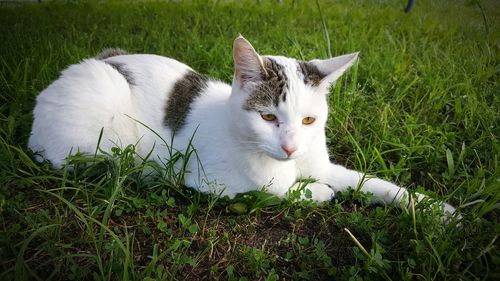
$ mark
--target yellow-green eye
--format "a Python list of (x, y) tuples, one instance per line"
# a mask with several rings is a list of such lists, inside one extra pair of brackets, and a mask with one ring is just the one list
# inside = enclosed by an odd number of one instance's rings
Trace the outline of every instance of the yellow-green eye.
[(304, 119), (303, 117), (302, 124), (307, 125), (309, 125), (315, 122), (316, 119), (313, 117), (305, 117)]
[(273, 114), (261, 114), (261, 117), (266, 121), (270, 121), (268, 122), (274, 121), (276, 120), (276, 116)]

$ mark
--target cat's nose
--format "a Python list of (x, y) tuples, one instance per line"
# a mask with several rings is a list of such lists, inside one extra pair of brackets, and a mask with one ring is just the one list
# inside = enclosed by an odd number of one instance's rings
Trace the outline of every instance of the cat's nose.
[(284, 150), (288, 157), (290, 157), (297, 149), (297, 147), (293, 146), (282, 145), (281, 148)]

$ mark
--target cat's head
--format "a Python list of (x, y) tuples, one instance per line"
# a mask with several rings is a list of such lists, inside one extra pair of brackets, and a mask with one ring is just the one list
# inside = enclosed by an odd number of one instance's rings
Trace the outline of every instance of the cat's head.
[(358, 53), (346, 55), (324, 60), (301, 61), (290, 58), (275, 56), (263, 56), (258, 54), (247, 40), (240, 36), (235, 39), (233, 53), (235, 73), (233, 81), (230, 103), (230, 121), (232, 132), (236, 140), (248, 149), (264, 153), (276, 159), (284, 160), (297, 158), (304, 154), (313, 143), (318, 134), (323, 134), (328, 112), (327, 101), (326, 97), (332, 84), (340, 76), (356, 61)]

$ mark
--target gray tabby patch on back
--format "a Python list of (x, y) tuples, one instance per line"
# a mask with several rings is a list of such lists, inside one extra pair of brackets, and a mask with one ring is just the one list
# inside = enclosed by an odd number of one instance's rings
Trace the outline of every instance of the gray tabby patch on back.
[(106, 59), (111, 57), (123, 55), (127, 55), (129, 53), (124, 50), (119, 48), (109, 48), (105, 49), (99, 54), (95, 57), (95, 59), (100, 60), (114, 68), (117, 71), (124, 77), (129, 85), (136, 85), (135, 81), (132, 74), (124, 65), (124, 64), (111, 61), (107, 61)]
[(136, 83), (131, 71), (127, 69), (125, 65), (121, 63), (105, 60), (103, 62), (111, 66), (123, 76), (129, 85), (136, 85)]
[(261, 111), (262, 109), (273, 105), (278, 106), (280, 99), (285, 102), (288, 89), (288, 78), (285, 73), (283, 66), (277, 63), (277, 62), (270, 58), (263, 57), (263, 61), (265, 70), (261, 72), (261, 80), (252, 92), (244, 105), (244, 110), (255, 111)]
[(199, 96), (204, 89), (207, 88), (207, 83), (208, 79), (204, 76), (193, 71), (188, 71), (183, 77), (176, 82), (172, 89), (167, 102), (165, 119), (163, 123), (175, 131), (179, 129), (184, 125), (185, 119), (190, 110), (191, 104), (195, 98)]
[(319, 71), (319, 69), (313, 64), (309, 62), (301, 61), (297, 61), (299, 68), (298, 66), (298, 71), (303, 74), (304, 79), (304, 83), (307, 84), (314, 86), (318, 86), (323, 78), (325, 77), (325, 75)]
[(95, 57), (98, 60), (103, 60), (110, 57), (122, 55), (127, 55), (128, 53), (128, 52), (122, 49), (118, 48), (106, 48), (99, 54)]

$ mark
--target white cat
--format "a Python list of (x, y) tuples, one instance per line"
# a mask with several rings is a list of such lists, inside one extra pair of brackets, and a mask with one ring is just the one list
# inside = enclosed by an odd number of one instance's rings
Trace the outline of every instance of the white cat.
[[(129, 55), (120, 51), (108, 51), (93, 59), (88, 59), (65, 70), (60, 77), (38, 96), (34, 114), (34, 120), (29, 147), (60, 168), (65, 162), (65, 158), (72, 152), (95, 153), (101, 128), (104, 133), (100, 145), (105, 151), (114, 146), (136, 145), (137, 153), (144, 156), (151, 151), (155, 160), (162, 161), (169, 157), (169, 150), (155, 132), (165, 140), (173, 140), (172, 149), (185, 152), (191, 140), (197, 155), (188, 162), (185, 184), (205, 192), (215, 192), (232, 197), (238, 193), (265, 188), (272, 194), (283, 196), (292, 188), (296, 188), (298, 179), (311, 177), (317, 181), (306, 186), (312, 193), (312, 199), (320, 202), (330, 200), (336, 191), (362, 186), (362, 190), (370, 192), (386, 203), (399, 203), (409, 197), (406, 190), (386, 181), (330, 163), (325, 140), (325, 127), (328, 111), (327, 96), (330, 87), (356, 60), (359, 54), (355, 53), (324, 60), (301, 61), (279, 56), (260, 56), (247, 40), (240, 36), (235, 39), (233, 53), (235, 72), (232, 86), (200, 75), (187, 66), (175, 60), (155, 55)], [(445, 203), (444, 210), (453, 214), (455, 208)], [(418, 201), (425, 197), (418, 194)]]

